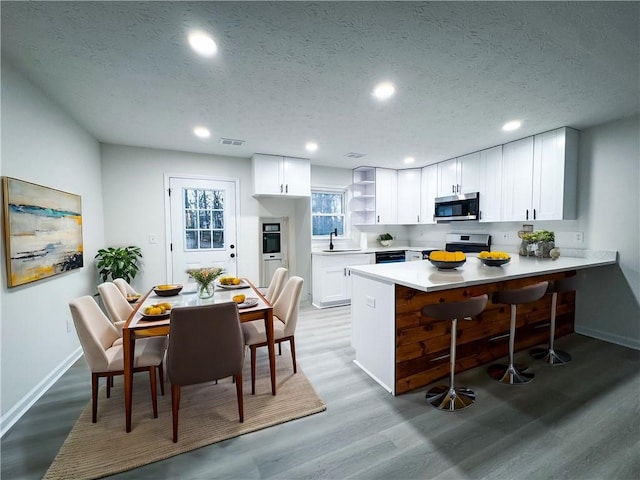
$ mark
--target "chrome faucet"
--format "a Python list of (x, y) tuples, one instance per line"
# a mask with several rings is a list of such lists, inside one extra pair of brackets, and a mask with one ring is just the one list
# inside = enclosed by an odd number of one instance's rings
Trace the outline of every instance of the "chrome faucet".
[(332, 239), (334, 235), (336, 236), (338, 235), (337, 228), (335, 228), (333, 232), (332, 230), (330, 233), (330, 238), (329, 249), (332, 250), (334, 249), (334, 245), (333, 244)]

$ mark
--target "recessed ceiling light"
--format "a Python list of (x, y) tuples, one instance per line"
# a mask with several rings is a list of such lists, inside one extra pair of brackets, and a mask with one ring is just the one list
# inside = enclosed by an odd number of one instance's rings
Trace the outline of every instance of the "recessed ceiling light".
[(213, 56), (217, 51), (217, 46), (214, 40), (207, 34), (203, 32), (199, 31), (192, 31), (188, 37), (189, 43), (194, 50), (199, 54), (205, 56)]
[(410, 156), (404, 158), (403, 162), (406, 164), (414, 163), (415, 162), (415, 158)]
[(502, 130), (507, 131), (511, 131), (516, 130), (521, 127), (521, 121), (516, 120), (505, 123), (504, 126), (503, 124)]
[(206, 127), (198, 126), (200, 127), (195, 127), (193, 130), (194, 135), (195, 135), (200, 138), (209, 138), (210, 136), (210, 131)]
[(318, 148), (318, 144), (314, 142), (310, 141), (311, 142), (307, 142), (305, 146), (306, 150), (310, 152), (315, 152)]
[(385, 100), (391, 97), (395, 92), (395, 86), (390, 82), (384, 82), (377, 84), (373, 92), (373, 96), (380, 100)]

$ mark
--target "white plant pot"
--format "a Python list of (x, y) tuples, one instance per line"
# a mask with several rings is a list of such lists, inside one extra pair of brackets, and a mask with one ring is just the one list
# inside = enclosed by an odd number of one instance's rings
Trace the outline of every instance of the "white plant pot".
[(380, 244), (385, 247), (388, 247), (392, 245), (392, 240), (379, 240)]

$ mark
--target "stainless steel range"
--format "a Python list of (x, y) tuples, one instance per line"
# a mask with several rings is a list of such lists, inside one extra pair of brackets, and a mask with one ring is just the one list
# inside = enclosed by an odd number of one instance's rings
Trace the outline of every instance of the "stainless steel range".
[(482, 251), (490, 251), (491, 243), (491, 235), (487, 234), (474, 234), (452, 233), (446, 235), (446, 239), (445, 250), (450, 252), (459, 251), (466, 253), (478, 253)]

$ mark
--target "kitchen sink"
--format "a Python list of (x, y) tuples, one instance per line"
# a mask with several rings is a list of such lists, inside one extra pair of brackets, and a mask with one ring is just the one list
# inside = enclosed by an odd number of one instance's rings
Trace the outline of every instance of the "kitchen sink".
[(335, 252), (335, 253), (342, 252), (348, 252), (361, 251), (361, 249), (357, 249), (353, 248), (355, 249), (332, 249), (334, 250), (326, 249), (321, 251), (324, 252), (328, 252), (326, 253)]

